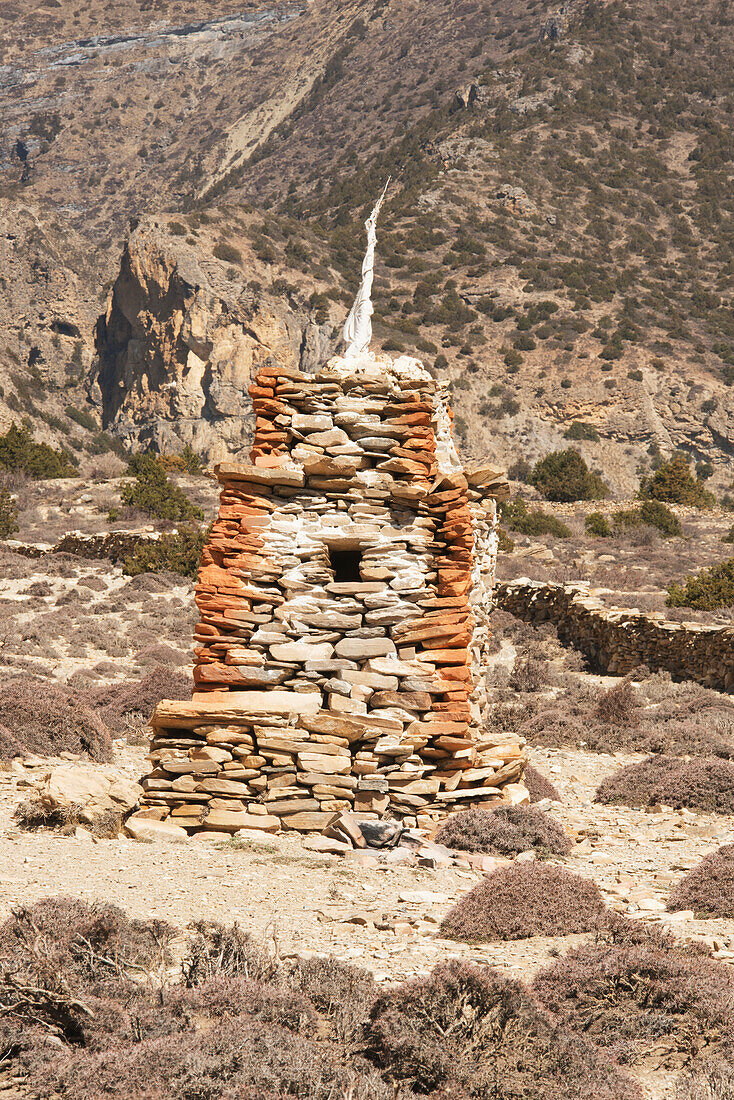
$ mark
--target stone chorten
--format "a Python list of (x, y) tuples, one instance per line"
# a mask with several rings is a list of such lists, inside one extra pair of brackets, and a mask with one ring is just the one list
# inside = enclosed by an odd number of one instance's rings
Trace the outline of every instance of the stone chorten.
[[(377, 356), (368, 351), (372, 255), (368, 246), (361, 289), (347, 325), (350, 348), (314, 376), (275, 365), (262, 368), (250, 390), (257, 420), (251, 465), (224, 463), (215, 468), (221, 487), (220, 510), (203, 554), (196, 592), (201, 619), (196, 629), (195, 691), (191, 702), (161, 702), (152, 717), (151, 771), (144, 781), (143, 813), (193, 829), (236, 831), (241, 828), (323, 830), (346, 810), (366, 819), (389, 815), (427, 828), (447, 812), (518, 796), (525, 754), (519, 739), (486, 729), (485, 674), (496, 550), (496, 501), (509, 495), (504, 475), (487, 467), (464, 471), (453, 444), (447, 390), (413, 358)], [(366, 224), (374, 249), (374, 221)]]

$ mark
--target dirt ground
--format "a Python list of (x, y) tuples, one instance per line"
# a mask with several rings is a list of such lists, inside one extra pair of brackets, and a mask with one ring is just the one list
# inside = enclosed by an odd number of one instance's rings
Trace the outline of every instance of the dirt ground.
[[(437, 962), (456, 957), (492, 964), (525, 981), (553, 955), (584, 937), (549, 937), (479, 946), (459, 944), (440, 938), (436, 927), (453, 903), (481, 879), (482, 873), (468, 868), (430, 869), (394, 866), (360, 867), (343, 857), (309, 853), (299, 835), (289, 834), (230, 840), (190, 839), (185, 843), (146, 843), (128, 839), (96, 840), (83, 829), (78, 837), (51, 831), (23, 832), (12, 821), (13, 808), (28, 794), (18, 767), (0, 774), (0, 919), (14, 906), (57, 893), (113, 902), (140, 918), (158, 917), (181, 927), (199, 918), (239, 923), (261, 939), (274, 942), (280, 954), (331, 953), (371, 969), (380, 980), (399, 980), (429, 971)], [(597, 805), (591, 800), (598, 781), (621, 765), (642, 758), (639, 754), (606, 757), (580, 751), (533, 749), (531, 761), (555, 783), (564, 800), (549, 810), (578, 841), (564, 865), (596, 881), (612, 909), (643, 919), (665, 922), (681, 937), (705, 937), (720, 958), (734, 960), (734, 921), (684, 919), (663, 912), (667, 895), (683, 874), (719, 845), (734, 840), (734, 818), (670, 810), (653, 813)], [(117, 768), (133, 779), (144, 771), (144, 749), (117, 743)]]

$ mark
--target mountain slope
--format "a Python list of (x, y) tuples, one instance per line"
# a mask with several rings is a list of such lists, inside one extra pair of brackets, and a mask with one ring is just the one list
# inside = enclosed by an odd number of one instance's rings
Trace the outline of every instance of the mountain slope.
[[(734, 15), (721, 0), (639, 0), (637, 4), (568, 2), (561, 13), (530, 0), (497, 5), (476, 1), (314, 0), (303, 5), (251, 5), (260, 22), (235, 44), (227, 31), (214, 47), (211, 28), (179, 35), (186, 58), (171, 52), (171, 34), (155, 37), (150, 11), (128, 10), (128, 24), (148, 26), (148, 44), (131, 46), (118, 73), (119, 186), (114, 187), (115, 164), (72, 175), (81, 197), (66, 209), (48, 181), (68, 168), (62, 157), (73, 128), (82, 129), (91, 155), (110, 138), (95, 131), (105, 59), (87, 60), (72, 99), (80, 113), (36, 160), (21, 193), (39, 196), (48, 217), (76, 219), (85, 234), (108, 236), (115, 246), (97, 261), (110, 277), (128, 214), (179, 208), (175, 219), (195, 260), (232, 241), (240, 260), (220, 262), (221, 300), (237, 298), (246, 324), (250, 282), (272, 289), (272, 309), (283, 284), (300, 289), (297, 324), (326, 325), (331, 342), (356, 286), (364, 239), (357, 228), (387, 175), (395, 179), (381, 222), (375, 297), (375, 343), (414, 351), (453, 381), (458, 430), (465, 452), (513, 462), (574, 442), (621, 493), (634, 489), (641, 469), (677, 446), (715, 466), (714, 487), (726, 486), (732, 477), (734, 344), (734, 145), (729, 124), (734, 103)], [(149, 411), (165, 408), (175, 431), (176, 409), (147, 398), (133, 411), (143, 375), (129, 375), (129, 392), (123, 412), (104, 387), (90, 391), (111, 430), (142, 440)], [(208, 451), (217, 435), (234, 447), (238, 428), (208, 414), (203, 402)], [(140, 137), (148, 141), (156, 126), (163, 137), (153, 158), (130, 154)], [(114, 370), (132, 371), (136, 356), (116, 348)], [(243, 12), (223, 2), (215, 14), (229, 27)], [(171, 238), (171, 216), (158, 226), (175, 254), (183, 242)], [(158, 14), (184, 28), (173, 7), (161, 2)], [(160, 81), (162, 106), (147, 103)], [(142, 56), (158, 65), (151, 83)], [(42, 88), (54, 91), (50, 70)]]

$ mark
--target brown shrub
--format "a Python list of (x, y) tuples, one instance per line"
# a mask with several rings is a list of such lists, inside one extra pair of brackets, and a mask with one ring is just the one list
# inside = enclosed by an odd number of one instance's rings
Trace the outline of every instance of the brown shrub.
[(734, 1035), (734, 999), (729, 968), (703, 955), (700, 949), (681, 947), (660, 933), (631, 928), (629, 933), (618, 927), (614, 937), (617, 942), (588, 944), (575, 948), (537, 975), (532, 986), (540, 1001), (568, 1027), (587, 1036), (617, 1061), (644, 1067), (649, 1056), (656, 1069), (661, 1064), (677, 1069), (704, 1050), (710, 1054), (731, 1052)]
[(277, 963), (266, 950), (254, 944), (249, 934), (237, 924), (228, 927), (216, 921), (199, 921), (192, 924), (185, 957), (182, 964), (184, 978), (187, 986), (192, 987), (200, 985), (205, 981), (220, 975), (243, 976), (256, 981), (274, 983), (280, 979), (280, 969)]
[(624, 679), (610, 688), (599, 696), (595, 709), (595, 716), (599, 721), (609, 725), (620, 726), (636, 725), (639, 723), (638, 702), (629, 679)]
[(604, 804), (619, 803), (635, 807), (644, 807), (662, 803), (677, 809), (685, 807), (706, 812), (729, 814), (734, 813), (734, 763), (716, 758), (687, 760), (668, 756), (654, 756), (642, 762), (627, 766), (605, 779), (596, 791), (595, 800)]
[(561, 802), (562, 800), (560, 794), (549, 779), (530, 765), (526, 765), (523, 776), (523, 780), (530, 795), (531, 804), (546, 799)]
[(560, 856), (565, 855), (571, 850), (572, 842), (557, 822), (544, 812), (523, 806), (500, 806), (496, 810), (470, 809), (450, 816), (440, 827), (436, 835), (436, 841), (446, 847), (460, 850), (510, 856), (529, 850)]
[(488, 941), (521, 939), (537, 935), (554, 936), (593, 930), (604, 909), (604, 902), (596, 884), (555, 865), (528, 863), (500, 868), (487, 876), (452, 908), (441, 924), (441, 933), (448, 938), (469, 941)]
[[(321, 1100), (350, 1096), (355, 1100), (392, 1100), (394, 1092), (367, 1063), (335, 1042), (313, 1041), (332, 1030), (295, 978), (290, 982), (240, 931), (212, 925), (197, 926), (193, 936), (195, 954), (205, 942), (208, 976), (196, 985), (171, 984), (170, 928), (157, 922), (131, 921), (112, 906), (90, 906), (75, 899), (51, 898), (19, 911), (0, 928), (0, 1049), (4, 1064), (24, 1079), (24, 1095), (37, 1100), (53, 1095), (98, 1100), (103, 1096), (128, 1100), (199, 1100), (226, 1097), (239, 1100), (280, 1100), (287, 1096)], [(308, 983), (324, 997), (330, 980), (333, 998), (352, 990), (353, 1030), (357, 1025), (359, 990), (365, 993), (370, 977), (326, 959), (320, 977), (312, 966)]]
[(315, 957), (297, 962), (294, 975), (300, 989), (330, 1022), (334, 1038), (341, 1041), (354, 1039), (366, 1017), (376, 996), (376, 986), (371, 972), (361, 969), (332, 957)]
[(236, 1100), (283, 1100), (287, 1097), (297, 1097), (301, 1100), (330, 1100), (342, 1096), (360, 1100), (392, 1100), (394, 1094), (373, 1070), (356, 1059), (345, 1065), (336, 1049), (308, 1040), (284, 1028), (226, 1014), (207, 1029), (188, 1028), (181, 1034), (168, 1035), (115, 1047), (99, 1053), (73, 1050), (55, 1060), (36, 1076), (34, 1097), (49, 1096), (49, 1088), (79, 1100), (161, 1100)]
[(365, 1032), (365, 1052), (393, 1079), (407, 1083), (411, 1095), (429, 1093), (437, 1098), (512, 1100), (527, 1097), (536, 1100), (578, 1100), (592, 1096), (597, 1100), (635, 1100), (641, 1096), (637, 1086), (612, 1066), (604, 1063), (584, 1039), (560, 1028), (519, 983), (510, 980), (490, 968), (454, 961), (438, 965), (428, 977), (417, 978), (381, 994), (374, 1003)]
[(87, 756), (95, 760), (104, 761), (110, 759), (111, 741), (108, 731), (80, 693), (72, 691), (64, 686), (24, 675), (5, 683), (0, 700), (0, 723), (10, 731), (11, 741), (0, 740), (0, 757), (18, 755), (18, 744), (22, 745), (22, 752), (32, 752), (53, 757), (64, 751)]
[(734, 1096), (734, 1068), (731, 1064), (720, 1059), (710, 1058), (697, 1065), (678, 1082), (676, 1093), (676, 1100), (731, 1100)]
[(699, 865), (691, 870), (672, 891), (667, 906), (668, 911), (691, 910), (699, 917), (713, 917), (734, 918), (734, 845), (729, 844), (708, 855)]
[(158, 664), (140, 680), (111, 684), (89, 694), (100, 717), (113, 732), (122, 735), (135, 728), (137, 720), (147, 723), (156, 705), (163, 699), (186, 700), (191, 698), (194, 682), (189, 675)]
[(523, 692), (536, 692), (544, 690), (553, 680), (552, 670), (548, 661), (534, 657), (530, 657), (517, 663), (509, 678), (509, 685), (514, 691)]
[(532, 743), (554, 747), (585, 745), (589, 750), (604, 752), (627, 751), (665, 752), (671, 755), (701, 755), (734, 758), (734, 705), (728, 697), (695, 684), (673, 684), (656, 675), (644, 684), (633, 688), (629, 681), (622, 681), (600, 697), (586, 685), (572, 682), (551, 704), (545, 700), (534, 708), (529, 700), (525, 702), (524, 712), (515, 728)]

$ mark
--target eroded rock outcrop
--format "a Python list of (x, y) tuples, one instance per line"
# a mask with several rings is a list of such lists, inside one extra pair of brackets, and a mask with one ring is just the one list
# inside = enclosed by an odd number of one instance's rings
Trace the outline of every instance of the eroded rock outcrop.
[(229, 248), (234, 262), (215, 258), (211, 241), (199, 239), (193, 248), (171, 233), (164, 222), (149, 218), (131, 234), (124, 250), (119, 271), (97, 330), (98, 372), (93, 384), (93, 395), (101, 406), (105, 426), (131, 446), (178, 452), (185, 443), (212, 462), (246, 452), (254, 423), (248, 388), (261, 366), (272, 365), (309, 370), (330, 352), (331, 325), (317, 325), (307, 299), (317, 285), (306, 280), (301, 291), (263, 291), (263, 285), (272, 282), (275, 272), (252, 255), (246, 239)]

